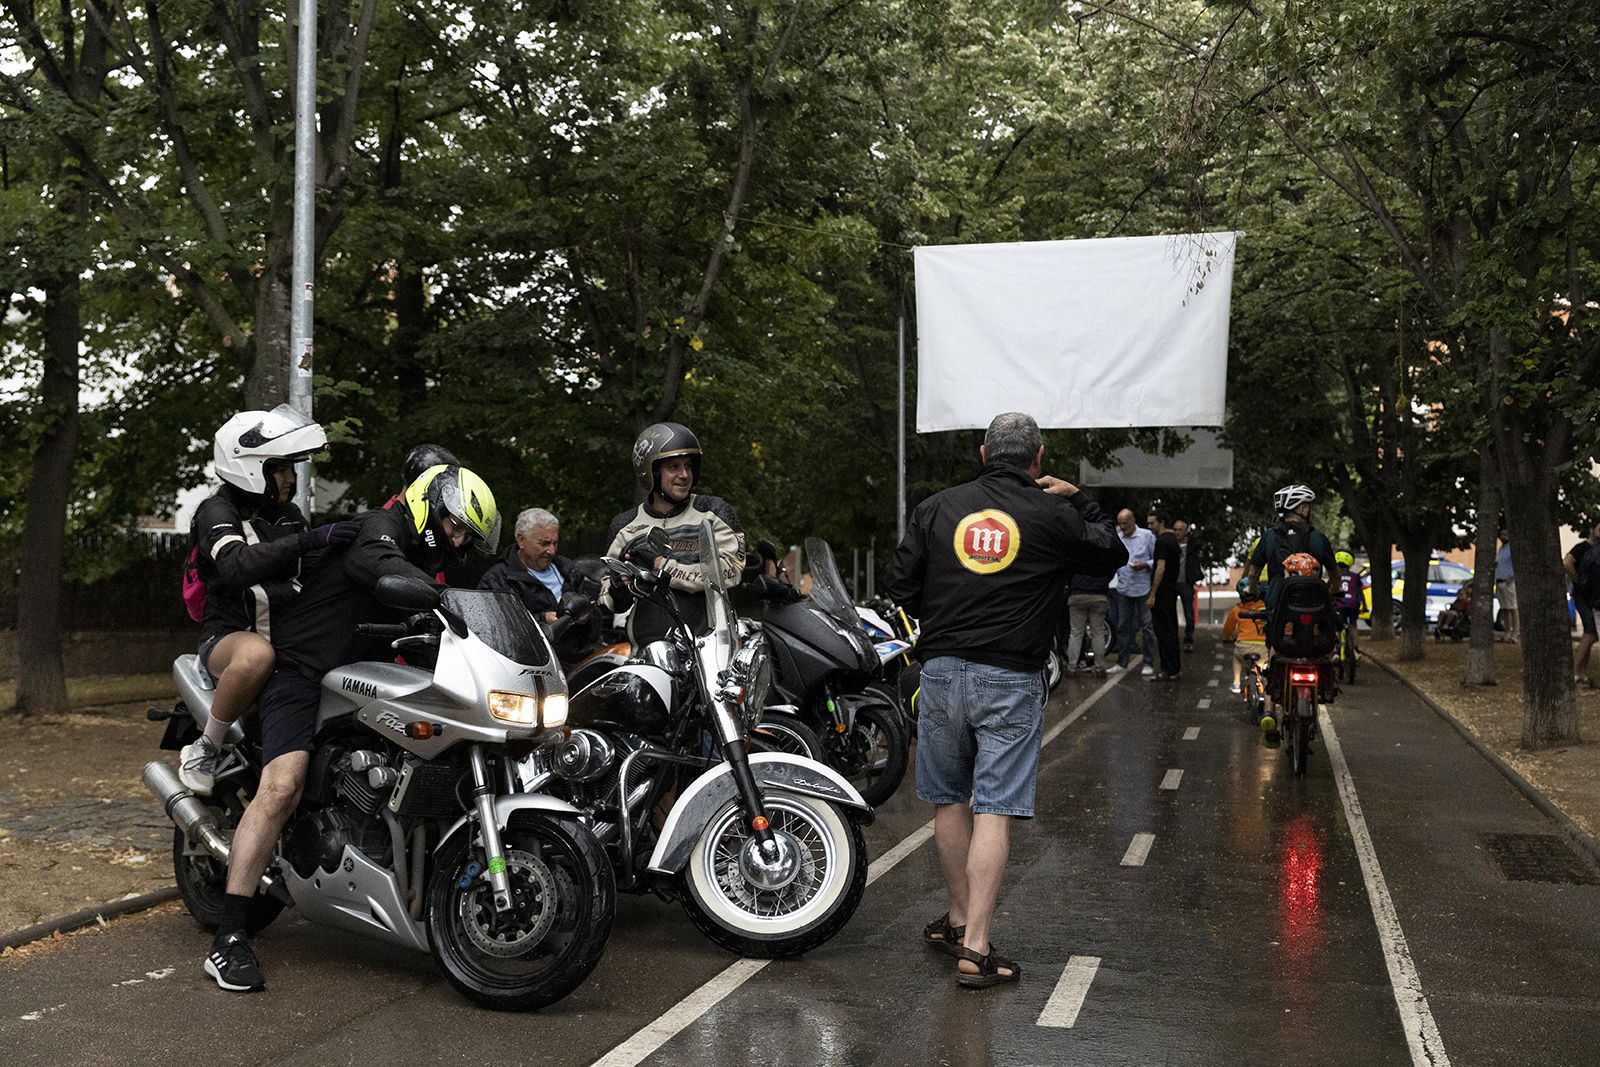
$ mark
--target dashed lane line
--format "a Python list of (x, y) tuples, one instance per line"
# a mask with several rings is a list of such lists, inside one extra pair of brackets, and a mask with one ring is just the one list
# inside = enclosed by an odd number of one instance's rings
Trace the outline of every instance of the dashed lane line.
[(1219, 679), (1215, 678), (1210, 678), (1206, 684), (1208, 688), (1216, 688), (1219, 684)]
[(1143, 866), (1154, 843), (1155, 834), (1146, 832), (1141, 832), (1135, 834), (1128, 848), (1120, 862), (1121, 866)]
[(1204, 710), (1210, 708), (1212, 703), (1211, 698), (1207, 697), (1199, 700), (1197, 704), (1197, 709)]
[(1159, 787), (1162, 790), (1174, 790), (1178, 789), (1184, 772), (1182, 769), (1174, 768), (1166, 771)]
[[(635, 1067), (766, 967), (772, 960), (741, 959), (727, 967), (594, 1063), (591, 1067)], [(869, 885), (925, 843), (934, 833), (931, 819), (869, 865), (867, 881)], [(1132, 671), (1119, 671), (1111, 676), (1043, 736), (1040, 746), (1048, 745)], [(1072, 1007), (1072, 1017), (1076, 1016), (1077, 1006)]]
[(1356, 849), (1396, 1002), (1414, 1067), (1449, 1067), (1449, 1061), (1440, 1032), (1432, 1015), (1375, 851), (1349, 769), (1327, 710), (1322, 708), (1319, 719), (1320, 727), (1336, 777), (1341, 801)]
[(1038, 1018), (1036, 1025), (1046, 1027), (1069, 1028), (1073, 1026), (1101, 961), (1099, 957), (1085, 956), (1071, 956), (1049, 1000)]
[(1200, 727), (1190, 727), (1185, 730), (1183, 737), (1183, 741), (1193, 741), (1198, 739), (1200, 732)]

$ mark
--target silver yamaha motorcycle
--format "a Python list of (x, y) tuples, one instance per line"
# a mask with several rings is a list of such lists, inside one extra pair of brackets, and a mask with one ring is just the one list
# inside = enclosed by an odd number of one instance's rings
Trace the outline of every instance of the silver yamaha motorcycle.
[[(783, 751), (751, 751), (772, 676), (765, 639), (734, 616), (717, 559), (700, 561), (706, 587), (705, 618), (684, 618), (663, 575), (633, 562), (606, 558), (611, 580), (664, 608), (673, 619), (668, 637), (636, 651), (635, 658), (596, 678), (571, 699), (568, 738), (539, 747), (517, 764), (522, 787), (552, 792), (576, 805), (613, 860), (620, 889), (677, 899), (701, 930), (716, 943), (746, 957), (774, 957), (801, 954), (827, 941), (850, 920), (864, 893), (868, 865), (861, 825), (872, 822), (872, 809), (842, 775), (822, 763)], [(668, 552), (664, 533), (650, 544), (656, 556)], [(701, 545), (715, 544), (709, 522), (701, 528)]]
[[(559, 737), (568, 712), (564, 680), (548, 641), (514, 594), (436, 588), (420, 580), (386, 576), (376, 589), (381, 604), (414, 614), (408, 624), (361, 626), (365, 634), (388, 637), (408, 662), (358, 662), (324, 676), (312, 758), (301, 803), (281, 836), (249, 915), (249, 933), (263, 929), (290, 903), (311, 920), (432, 954), (453, 986), (483, 1007), (526, 1011), (558, 1001), (582, 983), (599, 961), (613, 922), (616, 886), (606, 855), (571, 803), (518, 788), (513, 763), (541, 743)], [(193, 795), (165, 762), (147, 763), (142, 777), (176, 824), (173, 857), (177, 886), (192, 916), (209, 930), (220, 920), (232, 832), (260, 781), (259, 749), (237, 722), (230, 729), (231, 752), (210, 799)], [(172, 709), (152, 709), (149, 718), (169, 720), (162, 748), (179, 749), (199, 734), (214, 694), (191, 654), (173, 663), (179, 699)]]

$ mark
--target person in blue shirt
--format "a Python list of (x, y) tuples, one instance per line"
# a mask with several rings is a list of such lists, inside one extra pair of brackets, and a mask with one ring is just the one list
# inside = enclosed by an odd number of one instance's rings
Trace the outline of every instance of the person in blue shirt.
[(515, 540), (502, 557), (487, 570), (480, 581), (479, 589), (515, 592), (533, 616), (546, 624), (555, 623), (561, 597), (571, 582), (572, 560), (559, 554), (559, 521), (553, 513), (541, 508), (529, 508), (518, 514), (514, 534)]
[(1501, 544), (1496, 554), (1495, 569), (1495, 590), (1503, 613), (1505, 636), (1503, 642), (1516, 643), (1519, 639), (1519, 613), (1509, 534), (1502, 528), (1500, 535)]

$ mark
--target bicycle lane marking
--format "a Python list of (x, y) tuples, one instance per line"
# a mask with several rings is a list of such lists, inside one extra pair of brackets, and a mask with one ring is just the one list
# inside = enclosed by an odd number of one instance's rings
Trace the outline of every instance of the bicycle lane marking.
[[(592, 1064), (591, 1067), (635, 1067), (764, 969), (772, 960), (741, 959), (730, 965)], [(869, 865), (867, 880), (868, 887), (932, 837), (934, 824), (930, 819)], [(1041, 741), (1041, 749), (1053, 741), (1131, 672), (1119, 671), (1112, 675), (1045, 734)]]
[(1319, 723), (1336, 779), (1343, 809), (1352, 835), (1412, 1062), (1417, 1067), (1449, 1067), (1450, 1062), (1413, 961), (1371, 838), (1350, 772), (1327, 709), (1322, 707), (1319, 711)]

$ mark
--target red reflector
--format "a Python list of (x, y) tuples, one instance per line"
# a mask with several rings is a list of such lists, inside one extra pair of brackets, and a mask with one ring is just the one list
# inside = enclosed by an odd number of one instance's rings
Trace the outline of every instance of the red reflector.
[(1313, 685), (1317, 683), (1318, 679), (1318, 673), (1314, 670), (1305, 670), (1291, 669), (1290, 674), (1290, 678), (1291, 684), (1300, 684)]
[(763, 831), (767, 829), (769, 825), (769, 821), (763, 816), (756, 816), (751, 822), (752, 827), (757, 831)]
[(1303, 625), (1310, 625), (1313, 621), (1313, 616), (1309, 614), (1300, 614), (1300, 623)]

